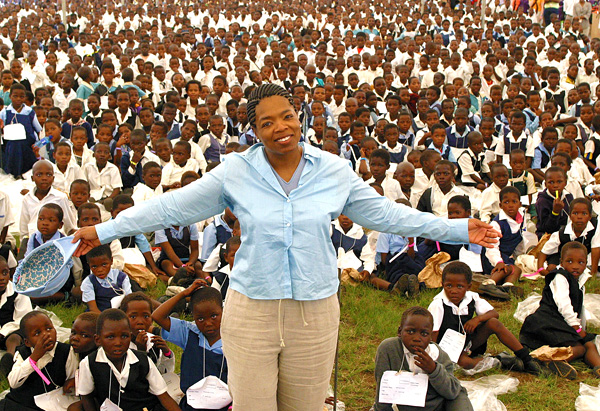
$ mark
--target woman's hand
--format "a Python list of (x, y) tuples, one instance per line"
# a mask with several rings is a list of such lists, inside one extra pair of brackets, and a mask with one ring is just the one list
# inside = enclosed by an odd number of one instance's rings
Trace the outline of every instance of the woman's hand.
[(477, 219), (471, 218), (468, 223), (469, 242), (473, 244), (477, 244), (487, 248), (491, 248), (494, 244), (498, 242), (500, 237), (501, 237), (501, 233), (492, 228), (492, 226), (481, 221)]
[(78, 247), (73, 256), (79, 257), (83, 256), (93, 248), (100, 246), (101, 244), (94, 226), (87, 227), (81, 228), (75, 232), (74, 237), (72, 243), (82, 240)]

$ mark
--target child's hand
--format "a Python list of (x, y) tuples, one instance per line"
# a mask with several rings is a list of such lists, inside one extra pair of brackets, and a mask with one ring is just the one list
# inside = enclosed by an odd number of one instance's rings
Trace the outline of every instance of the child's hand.
[(140, 351), (146, 352), (146, 350), (148, 338), (147, 334), (145, 330), (140, 330), (134, 342), (137, 347)]
[(429, 132), (425, 133), (424, 133), (422, 137), (418, 142), (418, 145), (424, 145), (427, 139), (431, 137), (431, 133)]
[(189, 287), (182, 292), (180, 293), (185, 297), (189, 297), (193, 292), (199, 288), (207, 285), (206, 281), (203, 279), (196, 279)]
[(55, 344), (55, 341), (53, 341), (52, 336), (48, 333), (38, 340), (30, 357), (37, 362), (42, 356), (53, 348)]
[(506, 265), (501, 261), (502, 262), (498, 262), (491, 272), (492, 275), (495, 274), (495, 273), (506, 269)]
[(476, 317), (466, 322), (463, 327), (466, 333), (471, 334), (473, 333), (480, 324), (480, 321), (478, 317)]
[(485, 190), (486, 189), (486, 185), (481, 183), (480, 183), (476, 185), (476, 189), (477, 189), (481, 191)]
[(418, 347), (414, 350), (416, 351), (415, 364), (428, 374), (434, 373), (436, 366), (435, 362), (424, 349)]
[(121, 147), (129, 142), (127, 138), (125, 136), (121, 136), (118, 140), (116, 144), (116, 147)]
[(25, 189), (24, 189), (20, 191), (20, 194), (24, 196), (31, 190)]
[(170, 352), (170, 350), (165, 340), (160, 337), (160, 336), (155, 335), (151, 337), (151, 341), (154, 345), (154, 346), (158, 348), (162, 351), (163, 355), (165, 355)]
[(38, 158), (40, 157), (40, 148), (34, 145), (31, 146), (31, 147), (37, 159)]
[(135, 163), (139, 163), (142, 158), (142, 153), (134, 151), (132, 156), (131, 161)]
[(63, 394), (70, 394), (74, 393), (75, 384), (75, 380), (76, 379), (72, 378), (66, 381), (63, 386)]
[(556, 214), (560, 214), (564, 208), (564, 204), (561, 198), (555, 198), (553, 202), (553, 213)]
[(186, 272), (190, 275), (195, 275), (194, 265), (191, 263), (186, 263), (185, 266)]

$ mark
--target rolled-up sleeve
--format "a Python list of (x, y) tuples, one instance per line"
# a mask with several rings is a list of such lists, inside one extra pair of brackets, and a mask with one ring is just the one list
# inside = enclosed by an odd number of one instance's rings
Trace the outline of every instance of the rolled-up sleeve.
[(354, 222), (364, 227), (381, 232), (386, 232), (401, 235), (407, 237), (421, 237), (453, 244), (463, 244), (469, 242), (468, 231), (468, 219), (444, 219), (436, 217), (432, 214), (420, 212), (404, 205), (395, 203), (380, 195), (357, 176), (350, 169), (348, 173), (351, 184), (350, 194), (342, 213), (347, 216)]
[(182, 188), (154, 198), (122, 212), (114, 219), (96, 226), (98, 237), (103, 244), (108, 243), (113, 240), (119, 238), (157, 230), (163, 228), (173, 226), (186, 226), (223, 212), (226, 206), (223, 194), (223, 183), (227, 167), (224, 163), (205, 175), (200, 179)]

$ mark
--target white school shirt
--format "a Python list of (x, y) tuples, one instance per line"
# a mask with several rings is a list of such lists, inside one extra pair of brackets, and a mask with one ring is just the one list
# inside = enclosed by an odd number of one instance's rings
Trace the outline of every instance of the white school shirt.
[[(207, 162), (204, 156), (203, 151), (197, 143), (192, 140), (189, 141), (191, 148), (191, 158), (196, 160), (203, 175), (206, 172)], [(181, 138), (171, 140), (173, 146), (179, 141), (181, 141)]]
[[(368, 241), (362, 249), (360, 255), (360, 259), (363, 263), (363, 269), (371, 273), (372, 273), (375, 268), (375, 253)], [(346, 234), (336, 218), (333, 223), (333, 228), (330, 229), (330, 238), (334, 228), (335, 229), (344, 235), (353, 239), (360, 240), (365, 234), (363, 228), (357, 224), (354, 223), (350, 229)], [(338, 250), (341, 246), (341, 244), (333, 244), (336, 251), (336, 256)]]
[(472, 160), (473, 158), (477, 159), (486, 156), (481, 153), (479, 155), (475, 155), (472, 150), (468, 147), (458, 158), (458, 164), (461, 170), (462, 175), (461, 177), (462, 183), (476, 183), (474, 179), (470, 176), (475, 175), (482, 179), (482, 174), (489, 173), (489, 169), (487, 164), (485, 163), (485, 159), (482, 160), (481, 165), (481, 171), (477, 173), (474, 169)]
[(135, 205), (136, 204), (143, 202), (155, 197), (163, 194), (163, 189), (160, 183), (154, 190), (149, 187), (141, 182), (135, 185), (133, 193), (131, 197), (134, 201)]
[[(580, 313), (580, 317), (578, 317), (572, 305), (569, 293), (569, 284), (566, 278), (562, 275), (556, 275), (549, 285), (552, 292), (554, 301), (560, 313), (569, 326), (585, 328), (586, 324), (585, 307), (583, 303)], [(578, 281), (579, 288), (585, 296), (585, 282), (592, 276), (587, 269), (579, 276)]]
[(435, 181), (434, 177), (432, 172), (431, 177), (427, 177), (422, 168), (416, 168), (415, 171), (415, 181), (411, 190), (412, 191), (411, 195), (414, 195), (419, 198), (426, 189), (432, 186)]
[[(420, 373), (426, 373), (418, 366), (417, 366), (415, 362), (416, 354), (412, 354), (405, 345), (401, 342), (403, 350), (404, 357), (408, 366), (409, 370), (415, 374)], [(433, 361), (437, 361), (439, 357), (440, 351), (439, 347), (436, 344), (430, 343), (424, 351), (430, 356)]]
[(567, 174), (570, 178), (578, 182), (583, 186), (595, 183), (595, 179), (590, 172), (589, 169), (581, 157), (578, 157), (572, 161), (571, 167)]
[(494, 309), (491, 304), (476, 293), (471, 291), (467, 291), (462, 301), (457, 306), (449, 300), (444, 291), (442, 291), (436, 295), (428, 307), (433, 317), (433, 331), (436, 332), (440, 330), (444, 315), (444, 306), (449, 306), (452, 310), (452, 314), (458, 316), (468, 315), (468, 306), (474, 299), (475, 303), (475, 311), (478, 316), (486, 313)]
[[(155, 162), (160, 165), (160, 160), (158, 156), (153, 153), (146, 147), (142, 156), (138, 163), (143, 168), (144, 165), (149, 162)], [(137, 167), (132, 164), (131, 160), (133, 157), (133, 150), (128, 154), (130, 154), (130, 165), (128, 171), (130, 174), (135, 175), (137, 171)]]
[[(494, 266), (498, 263), (503, 261), (500, 251), (500, 241), (495, 243), (492, 248), (486, 249), (485, 248), (486, 256), (488, 259), (492, 266)], [(506, 220), (510, 228), (512, 234), (514, 234), (521, 230), (521, 223), (519, 223), (512, 218), (507, 215), (502, 209), (498, 215), (499, 220)], [(517, 246), (513, 252), (514, 255), (517, 256), (524, 254), (524, 243), (522, 240)], [(501, 232), (501, 229), (499, 223), (493, 220), (490, 224), (497, 232)], [(523, 215), (521, 211), (519, 211), (522, 219)]]
[(64, 225), (63, 229), (67, 235), (73, 230), (77, 229), (76, 219), (76, 215), (70, 208), (68, 198), (66, 194), (52, 187), (46, 196), (40, 201), (34, 194), (37, 188), (35, 188), (27, 193), (23, 199), (19, 228), (21, 239), (28, 237), (37, 230), (37, 219), (39, 211), (44, 204), (53, 203), (59, 205), (62, 209), (64, 214), (63, 221)]
[(432, 211), (435, 216), (444, 218), (448, 218), (448, 212), (447, 208), (448, 202), (452, 197), (459, 195), (465, 195), (465, 192), (458, 186), (454, 185), (448, 192), (449, 193), (444, 194), (437, 183), (434, 183), (431, 188), (432, 188), (431, 197), (432, 207)]
[(494, 182), (490, 186), (483, 191), (481, 197), (481, 201), (480, 220), (484, 222), (488, 223), (492, 220), (492, 215), (496, 215), (500, 212), (499, 201), (499, 194), (501, 190)]
[(63, 111), (67, 109), (69, 105), (70, 101), (71, 101), (77, 98), (75, 91), (71, 89), (71, 90), (67, 96), (61, 88), (57, 88), (52, 97), (55, 106), (59, 108)]
[[(519, 137), (515, 141), (513, 137), (512, 130), (506, 135), (510, 142), (514, 144), (519, 143), (523, 140), (527, 140), (525, 153), (526, 157), (534, 158), (535, 148), (533, 141), (533, 139), (528, 136), (526, 131), (523, 131)], [(501, 156), (503, 160), (503, 164), (510, 168), (509, 161), (509, 155), (507, 152), (505, 155), (505, 145), (504, 138), (499, 138), (496, 146), (495, 153), (497, 156)]]
[[(123, 367), (121, 371), (117, 370), (113, 363), (107, 357), (103, 347), (99, 347), (95, 362), (108, 364), (116, 380), (122, 388), (126, 387), (128, 380), (131, 365), (140, 361), (130, 348), (127, 351)], [(89, 395), (95, 390), (94, 380), (90, 370), (89, 356), (81, 361), (79, 365), (79, 385), (77, 388), (79, 395)], [(149, 369), (148, 373), (145, 377), (149, 384), (149, 393), (156, 396), (161, 395), (167, 391), (167, 387), (165, 382), (154, 363), (148, 358), (149, 365)]]
[(14, 216), (12, 210), (10, 199), (6, 193), (0, 190), (0, 233), (3, 229), (3, 228), (14, 224)]
[[(88, 148), (86, 143), (86, 145), (84, 145), (82, 154), (81, 159), (81, 166), (82, 170), (84, 166), (89, 163), (95, 161), (94, 156), (94, 152), (90, 149)], [(72, 150), (72, 153), (70, 163), (76, 165), (78, 165), (77, 161), (75, 157), (76, 156), (74, 152)], [(67, 142), (72, 145), (70, 141)]]
[(195, 159), (190, 158), (186, 162), (186, 164), (182, 167), (178, 165), (172, 160), (167, 164), (164, 167), (162, 171), (161, 185), (172, 185), (176, 183), (181, 181), (181, 177), (185, 172), (190, 171), (198, 172), (199, 166)]
[(203, 154), (211, 144), (211, 136), (219, 142), (219, 144), (224, 145), (228, 142), (233, 142), (234, 140), (230, 137), (224, 131), (220, 137), (217, 137), (211, 132), (200, 137), (198, 143), (197, 143)]
[[(14, 310), (12, 314), (12, 320), (0, 327), (0, 335), (5, 337), (15, 331), (19, 330), (20, 326), (20, 320), (24, 315), (33, 310), (30, 298), (22, 294), (17, 294), (14, 303)], [(16, 293), (13, 282), (9, 281), (4, 292), (0, 297), (0, 308), (4, 306), (8, 298), (12, 296)]]
[(410, 195), (408, 198), (406, 195), (401, 189), (400, 192), (400, 199), (404, 199), (408, 201), (411, 205), (413, 209), (417, 207), (420, 196), (415, 195), (415, 191), (411, 189), (410, 191)]
[[(383, 188), (384, 193), (385, 197), (386, 197), (392, 201), (397, 201), (395, 200), (402, 198), (406, 198), (402, 192), (399, 182), (392, 177), (386, 174), (384, 179), (381, 184)], [(375, 182), (375, 179), (373, 177), (366, 181), (366, 184), (370, 184)]]
[(70, 162), (67, 166), (66, 170), (64, 173), (60, 171), (57, 165), (53, 163), (54, 173), (54, 180), (52, 186), (57, 189), (67, 194), (69, 193), (72, 182), (77, 179), (86, 179), (80, 167), (76, 164)]
[[(35, 372), (28, 358), (22, 358), (19, 352), (17, 351), (14, 356), (12, 369), (7, 378), (11, 388), (15, 389), (21, 387), (30, 375)], [(79, 358), (71, 347), (65, 366), (65, 368), (67, 379), (73, 378), (77, 369), (79, 362)], [(37, 366), (40, 370), (44, 369), (46, 365), (53, 361), (57, 345), (55, 345), (52, 350), (45, 353), (37, 362)]]
[[(560, 245), (559, 231), (552, 233), (550, 237), (541, 250), (544, 254), (548, 256), (557, 253)], [(573, 241), (577, 238), (573, 230), (572, 223), (570, 219), (565, 227), (564, 233), (569, 236), (570, 240)], [(596, 248), (600, 247), (600, 230), (598, 230), (592, 238), (591, 243), (591, 248)], [(590, 220), (581, 234), (581, 237), (585, 237), (587, 233), (595, 229), (595, 227)], [(590, 253), (591, 249), (587, 251)]]
[(83, 168), (83, 172), (90, 185), (90, 196), (96, 200), (98, 200), (110, 196), (115, 189), (123, 187), (119, 169), (113, 164), (108, 161), (104, 168), (100, 171), (97, 166), (97, 162), (95, 161), (87, 164)]
[[(82, 301), (85, 303), (96, 300), (95, 289), (90, 277), (95, 274), (91, 273), (81, 283)], [(118, 277), (121, 271), (113, 268), (112, 267), (106, 278), (103, 279), (96, 277), (98, 284), (102, 287), (108, 289), (115, 288), (118, 281)], [(127, 295), (132, 293), (131, 285), (128, 275), (124, 279), (121, 287), (122, 295)]]

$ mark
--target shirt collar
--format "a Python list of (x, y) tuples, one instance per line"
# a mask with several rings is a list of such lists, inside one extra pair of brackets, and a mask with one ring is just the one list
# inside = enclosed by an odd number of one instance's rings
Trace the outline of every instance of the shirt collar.
[[(588, 279), (591, 278), (590, 270), (587, 267), (582, 274), (577, 278), (578, 284), (578, 285), (580, 288), (584, 286)], [(564, 268), (560, 265), (556, 268), (562, 268), (564, 271)]]
[(98, 349), (98, 353), (96, 357), (96, 362), (100, 363), (104, 363), (108, 364), (119, 383), (121, 387), (125, 387), (127, 383), (131, 365), (139, 362), (137, 357), (131, 349), (127, 349), (124, 363), (121, 371), (117, 370), (113, 363), (108, 359), (104, 350), (102, 346)]
[(337, 230), (344, 235), (351, 238), (356, 239), (360, 239), (364, 236), (364, 232), (362, 228), (362, 227), (357, 224), (353, 224), (348, 233), (345, 233), (343, 229), (339, 223), (339, 220), (336, 219), (333, 223), (335, 229)]
[[(594, 225), (589, 220), (586, 226), (581, 234), (581, 236), (586, 236), (587, 233), (593, 230), (594, 230)], [(566, 234), (575, 236), (571, 221), (569, 221), (565, 227), (564, 233)]]
[(454, 314), (457, 314), (468, 306), (473, 299), (472, 293), (467, 291), (464, 297), (461, 301), (458, 306), (449, 300), (443, 289), (441, 292), (434, 297), (434, 299), (441, 299), (444, 304), (451, 307), (453, 310)]

